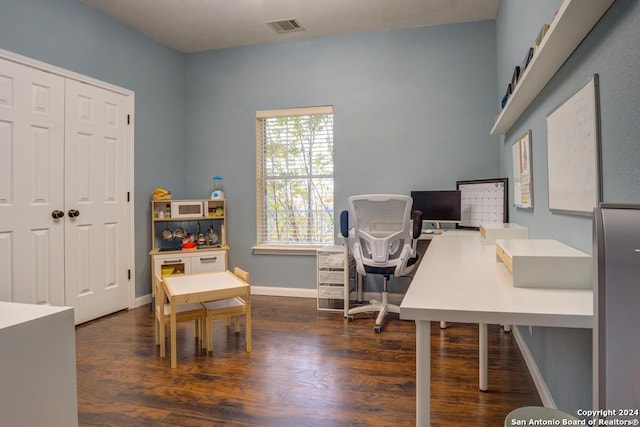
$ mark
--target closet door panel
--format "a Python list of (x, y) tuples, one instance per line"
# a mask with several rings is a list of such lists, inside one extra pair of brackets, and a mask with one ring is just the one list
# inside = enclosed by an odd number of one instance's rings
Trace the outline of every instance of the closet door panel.
[(64, 218), (52, 218), (53, 211), (64, 211), (63, 193), (64, 131), (64, 81), (62, 77), (0, 58), (0, 242), (0, 299), (13, 302), (64, 305)]
[(77, 211), (77, 216), (67, 217), (66, 228), (67, 286), (66, 301), (76, 308), (76, 324), (129, 307), (129, 222), (127, 194), (128, 188), (128, 100), (126, 96), (69, 79), (67, 83), (66, 110), (66, 170), (65, 174), (66, 188), (65, 201), (67, 212)]

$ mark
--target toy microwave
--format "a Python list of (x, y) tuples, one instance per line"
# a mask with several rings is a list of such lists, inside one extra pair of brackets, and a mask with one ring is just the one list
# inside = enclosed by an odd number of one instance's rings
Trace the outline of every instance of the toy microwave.
[(173, 219), (177, 218), (198, 217), (204, 217), (204, 203), (201, 201), (182, 201), (179, 200), (175, 201), (171, 201), (171, 218)]

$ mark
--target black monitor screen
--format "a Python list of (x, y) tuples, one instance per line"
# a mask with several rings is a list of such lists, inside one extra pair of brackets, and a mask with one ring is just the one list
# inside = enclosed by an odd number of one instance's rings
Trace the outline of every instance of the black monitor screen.
[(440, 191), (412, 191), (411, 196), (413, 200), (413, 210), (418, 210), (422, 211), (424, 221), (460, 222), (461, 218), (461, 191), (455, 190), (444, 190)]

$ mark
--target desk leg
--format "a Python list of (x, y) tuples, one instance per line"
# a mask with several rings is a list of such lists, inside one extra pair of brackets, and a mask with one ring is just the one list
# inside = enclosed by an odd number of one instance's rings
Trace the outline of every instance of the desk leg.
[(176, 305), (174, 300), (171, 303), (170, 325), (171, 331), (171, 368), (177, 368), (177, 360), (176, 325)]
[(482, 391), (488, 391), (488, 343), (487, 324), (483, 323), (479, 323), (479, 365), (480, 370), (479, 375), (479, 389)]
[(430, 321), (416, 321), (416, 427), (430, 427), (430, 370), (431, 366), (430, 343)]
[(246, 351), (251, 352), (252, 340), (252, 336), (251, 313), (251, 295), (249, 290), (246, 297), (246, 312), (245, 319), (246, 323), (245, 327), (246, 343)]

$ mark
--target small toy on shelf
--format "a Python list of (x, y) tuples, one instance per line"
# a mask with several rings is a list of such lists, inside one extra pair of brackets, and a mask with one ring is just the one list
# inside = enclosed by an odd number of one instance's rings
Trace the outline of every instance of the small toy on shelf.
[(171, 198), (171, 192), (165, 189), (161, 188), (157, 188), (153, 190), (152, 196), (152, 200), (160, 201), (165, 200), (170, 200)]

